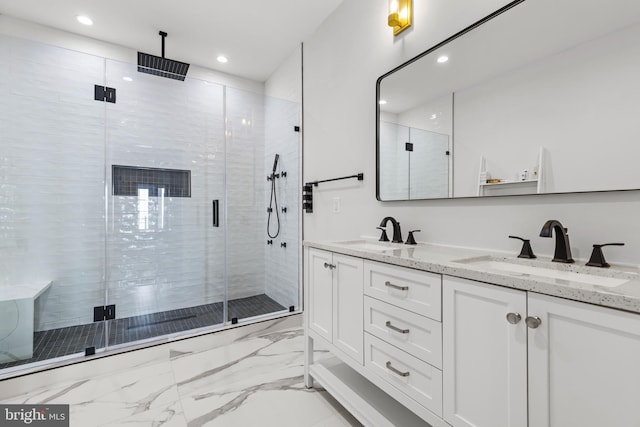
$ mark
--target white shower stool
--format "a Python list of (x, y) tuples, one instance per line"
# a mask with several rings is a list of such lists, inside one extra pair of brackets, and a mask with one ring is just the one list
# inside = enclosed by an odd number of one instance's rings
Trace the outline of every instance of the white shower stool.
[(53, 283), (44, 281), (39, 284), (5, 285), (0, 286), (0, 363), (6, 363), (33, 357), (34, 325), (34, 302)]

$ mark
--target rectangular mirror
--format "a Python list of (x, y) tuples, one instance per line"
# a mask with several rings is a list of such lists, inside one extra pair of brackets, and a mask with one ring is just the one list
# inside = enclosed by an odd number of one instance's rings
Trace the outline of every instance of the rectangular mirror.
[(517, 0), (379, 78), (377, 84), (377, 198), (382, 201), (640, 189), (637, 161), (640, 157), (640, 120), (636, 117), (640, 95), (640, 0), (612, 0), (605, 2), (592, 0)]

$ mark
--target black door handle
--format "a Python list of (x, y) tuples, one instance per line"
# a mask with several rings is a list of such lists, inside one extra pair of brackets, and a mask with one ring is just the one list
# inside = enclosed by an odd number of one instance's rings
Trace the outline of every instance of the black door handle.
[(212, 222), (212, 226), (215, 227), (219, 227), (219, 200), (215, 199), (217, 200), (213, 200), (213, 207)]

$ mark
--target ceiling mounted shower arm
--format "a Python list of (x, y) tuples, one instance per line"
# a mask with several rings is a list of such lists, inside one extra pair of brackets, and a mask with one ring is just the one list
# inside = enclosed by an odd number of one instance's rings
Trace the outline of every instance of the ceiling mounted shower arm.
[(163, 31), (159, 31), (159, 35), (161, 36), (161, 57), (164, 58), (165, 58), (165, 38), (166, 38), (168, 34), (167, 33)]
[(190, 64), (166, 58), (165, 53), (165, 39), (168, 34), (163, 31), (159, 31), (159, 35), (161, 36), (161, 56), (154, 55), (138, 51), (138, 71), (140, 72), (177, 80), (184, 81), (188, 71)]

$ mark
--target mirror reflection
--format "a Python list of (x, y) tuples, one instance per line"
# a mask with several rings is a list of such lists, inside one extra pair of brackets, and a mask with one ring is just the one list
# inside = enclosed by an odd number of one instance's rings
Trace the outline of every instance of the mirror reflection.
[(399, 200), (639, 189), (640, 184), (634, 163), (639, 156), (640, 122), (636, 117), (636, 102), (640, 95), (640, 3), (636, 0), (612, 0), (605, 3), (592, 0), (522, 0), (511, 4), (476, 26), (380, 78), (378, 84), (377, 156), (378, 160), (377, 195), (379, 200)]

